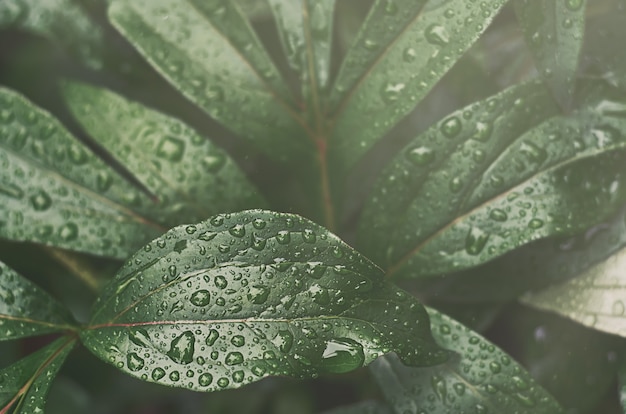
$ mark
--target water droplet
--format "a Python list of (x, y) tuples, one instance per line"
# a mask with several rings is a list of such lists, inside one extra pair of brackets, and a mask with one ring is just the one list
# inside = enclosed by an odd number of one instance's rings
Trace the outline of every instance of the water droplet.
[(233, 380), (235, 383), (242, 383), (245, 377), (244, 371), (239, 370), (234, 372), (233, 372), (232, 376)]
[(171, 342), (170, 349), (167, 353), (168, 357), (177, 363), (185, 365), (191, 363), (193, 360), (194, 349), (195, 343), (195, 338), (194, 334), (190, 331), (185, 331)]
[(200, 307), (207, 306), (210, 302), (210, 293), (207, 289), (203, 289), (197, 291), (192, 294), (190, 298), (190, 302), (194, 305)]
[(432, 162), (435, 158), (435, 154), (433, 150), (427, 147), (421, 146), (410, 149), (405, 153), (407, 157), (410, 162), (418, 166), (426, 165)]
[(129, 333), (129, 337), (130, 341), (139, 346), (147, 348), (152, 346), (150, 338), (148, 332), (144, 329), (140, 328), (135, 330), (131, 330)]
[(266, 239), (259, 237), (255, 234), (252, 234), (251, 241), (251, 247), (257, 251), (261, 251), (265, 248), (266, 244)]
[(49, 195), (45, 192), (43, 190), (39, 190), (34, 194), (30, 198), (31, 204), (36, 211), (44, 211), (48, 209), (51, 205), (52, 201)]
[(456, 193), (462, 189), (463, 185), (463, 183), (460, 177), (455, 177), (450, 180), (449, 185), (449, 189), (454, 193)]
[(266, 227), (266, 223), (263, 219), (257, 218), (252, 221), (253, 227), (259, 230), (260, 230)]
[(508, 215), (507, 214), (504, 210), (495, 208), (490, 212), (489, 216), (492, 220), (500, 222), (504, 222), (508, 219)]
[(277, 334), (272, 340), (272, 342), (281, 352), (286, 353), (290, 351), (293, 344), (293, 340), (294, 340), (293, 336), (289, 331), (281, 330)]
[(376, 50), (379, 44), (375, 41), (370, 39), (365, 39), (363, 42), (363, 46), (368, 50)]
[(490, 235), (481, 229), (477, 227), (471, 227), (467, 234), (465, 242), (465, 248), (468, 254), (473, 255), (477, 255), (481, 253), (485, 246), (488, 240)]
[(222, 215), (219, 215), (212, 217), (210, 220), (211, 225), (215, 226), (213, 227), (218, 227), (222, 225), (224, 221), (224, 217)]
[(351, 371), (362, 366), (365, 360), (363, 348), (359, 343), (349, 338), (337, 338), (328, 341), (322, 354), (320, 364), (320, 368), (327, 372), (334, 373), (343, 373)]
[(23, 197), (23, 193), (22, 189), (17, 186), (13, 184), (6, 184), (0, 183), (0, 193), (4, 194), (8, 196), (16, 199), (20, 199)]
[(405, 62), (410, 63), (416, 60), (417, 54), (416, 50), (413, 48), (409, 47), (404, 50), (403, 54), (403, 58)]
[(447, 32), (445, 27), (439, 24), (432, 24), (426, 28), (425, 33), (424, 32), (425, 37), (428, 42), (437, 46), (445, 46), (449, 41), (449, 36)]
[(84, 164), (87, 160), (87, 154), (81, 147), (76, 144), (72, 144), (67, 148), (68, 152), (68, 156), (71, 161), (76, 165), (80, 165)]
[(466, 388), (464, 384), (460, 383), (455, 383), (453, 386), (453, 388), (456, 394), (460, 396), (463, 396), (466, 390)]
[(279, 231), (276, 236), (276, 239), (278, 243), (285, 245), (290, 243), (291, 239), (290, 232), (288, 231)]
[(245, 338), (241, 335), (236, 335), (231, 338), (231, 344), (232, 344), (237, 347), (240, 347), (245, 345)]
[(212, 382), (213, 378), (211, 374), (209, 373), (204, 373), (200, 375), (198, 379), (198, 382), (200, 386), (205, 387), (209, 386)]
[(309, 294), (315, 303), (323, 306), (330, 304), (330, 297), (327, 289), (323, 287), (318, 284), (314, 284), (308, 289)]
[(543, 220), (536, 218), (532, 218), (528, 223), (528, 227), (532, 229), (538, 229), (542, 227), (543, 227), (544, 223)]
[(520, 152), (526, 156), (530, 161), (534, 163), (541, 164), (547, 159), (548, 155), (546, 150), (537, 146), (531, 142), (523, 142), (520, 147)]
[(528, 389), (529, 385), (527, 382), (518, 376), (514, 376), (510, 378), (517, 389), (518, 388), (520, 390), (524, 390)]
[(474, 132), (470, 138), (474, 140), (477, 140), (482, 142), (486, 142), (491, 136), (493, 128), (491, 124), (486, 122), (478, 122), (475, 124), (475, 128)]
[(240, 224), (237, 224), (229, 229), (229, 232), (232, 236), (240, 238), (244, 236), (245, 236), (245, 228), (244, 226)]
[(384, 101), (389, 102), (393, 102), (398, 99), (400, 94), (405, 87), (405, 83), (388, 83), (387, 85), (383, 85), (381, 92), (382, 97)]
[(172, 371), (169, 375), (169, 379), (174, 382), (176, 382), (180, 379), (180, 375), (179, 371)]
[(571, 10), (574, 11), (576, 11), (580, 9), (583, 3), (583, 0), (566, 0), (566, 7)]
[(432, 376), (431, 379), (431, 386), (435, 394), (440, 401), (446, 401), (447, 392), (447, 388), (445, 382), (441, 377), (437, 376)]
[(309, 243), (315, 243), (316, 241), (316, 235), (313, 230), (309, 229), (304, 229), (302, 233), (302, 237), (304, 242)]
[(249, 301), (255, 304), (262, 304), (266, 302), (270, 293), (270, 289), (268, 287), (261, 285), (255, 285), (250, 288), (247, 297)]
[(305, 265), (305, 273), (310, 277), (314, 279), (320, 279), (323, 275), (325, 273), (326, 267), (322, 263), (318, 262), (310, 262)]
[(156, 368), (152, 370), (151, 376), (154, 381), (157, 381), (161, 379), (165, 376), (166, 373), (165, 372), (162, 368)]
[(177, 162), (182, 159), (185, 148), (185, 142), (177, 138), (167, 136), (162, 140), (158, 146), (157, 150), (156, 155), (161, 158), (173, 162)]
[(214, 154), (203, 157), (201, 161), (201, 164), (205, 171), (212, 173), (216, 173), (221, 170), (221, 169), (226, 163), (226, 159), (223, 155), (219, 154)]
[(215, 232), (208, 231), (201, 233), (198, 237), (198, 239), (209, 242), (217, 236), (217, 233)]
[(397, 13), (398, 11), (398, 7), (394, 0), (387, 0), (385, 4), (385, 6), (384, 11), (388, 14), (393, 15)]
[(60, 227), (58, 230), (58, 233), (61, 239), (65, 241), (71, 241), (77, 239), (79, 230), (77, 224), (69, 222)]
[(141, 358), (138, 354), (133, 352), (134, 353), (129, 353), (127, 357), (127, 365), (129, 370), (135, 372), (141, 370), (144, 366), (144, 359)]
[(215, 277), (214, 282), (215, 286), (221, 289), (225, 289), (228, 285), (228, 282), (224, 276), (220, 275), (219, 275)]
[(230, 366), (242, 364), (244, 360), (243, 354), (239, 352), (231, 352), (229, 353), (228, 353), (225, 359), (225, 363)]
[(494, 361), (492, 361), (489, 365), (489, 367), (492, 373), (496, 374), (500, 372), (501, 372), (501, 368), (500, 364)]
[(228, 386), (230, 382), (228, 379), (229, 378), (222, 377), (218, 379), (217, 383), (219, 387), (224, 388)]
[(457, 136), (460, 132), (462, 128), (462, 123), (457, 117), (453, 116), (443, 121), (440, 128), (441, 132), (448, 138), (453, 138)]
[(185, 228), (187, 234), (193, 234), (197, 231), (197, 227), (194, 225), (190, 225)]

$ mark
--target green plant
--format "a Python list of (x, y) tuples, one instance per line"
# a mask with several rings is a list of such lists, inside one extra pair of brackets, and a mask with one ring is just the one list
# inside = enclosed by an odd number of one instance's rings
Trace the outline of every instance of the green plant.
[[(195, 395), (167, 411), (382, 413), (506, 413), (620, 412), (616, 382), (624, 404), (625, 273), (626, 135), (626, 61), (619, 48), (626, 20), (623, 1), (377, 0), (372, 2), (319, 0), (173, 0), (45, 1), (15, 0), (0, 3), (0, 38), (15, 39), (24, 31), (43, 36), (82, 63), (81, 69), (50, 77), (67, 106), (42, 99), (39, 76), (20, 72), (33, 66), (27, 46), (0, 76), (5, 84), (27, 91), (54, 115), (13, 89), (0, 88), (0, 235), (2, 242), (0, 273), (0, 336), (5, 356), (23, 355), (21, 346), (39, 349), (0, 370), (0, 413), (42, 413), (50, 385), (73, 349), (76, 360), (62, 376), (86, 379), (116, 413), (133, 409), (110, 403), (125, 392), (113, 384), (126, 380), (89, 356), (85, 349), (128, 375), (149, 382), (197, 391), (214, 391), (246, 387), (199, 401)], [(80, 380), (67, 380), (51, 410), (86, 413)], [(353, 396), (312, 400), (323, 384), (345, 390)], [(124, 386), (154, 396), (154, 387), (132, 380)], [(529, 308), (549, 310), (574, 320), (577, 324)], [(46, 334), (50, 339), (37, 343), (23, 338)], [(62, 298), (60, 303), (29, 278)]]

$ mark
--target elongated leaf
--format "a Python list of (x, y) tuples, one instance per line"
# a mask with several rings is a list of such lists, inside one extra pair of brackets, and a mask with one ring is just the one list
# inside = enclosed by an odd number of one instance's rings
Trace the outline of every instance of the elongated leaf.
[(585, 26), (585, 18), (586, 0), (566, 0), (562, 1), (544, 0), (515, 0), (514, 5), (528, 45), (533, 54), (539, 69), (556, 99), (565, 107), (569, 106), (574, 90), (575, 77), (582, 45)]
[(161, 232), (161, 227), (144, 216), (150, 203), (146, 196), (126, 183), (119, 175), (69, 135), (60, 123), (16, 93), (2, 89), (0, 93), (0, 206), (0, 237), (15, 240), (33, 241), (74, 250), (106, 256), (124, 258), (148, 240)]
[(47, 394), (51, 383), (76, 341), (74, 338), (60, 338), (51, 344), (8, 367), (0, 371), (0, 414), (24, 414), (43, 413)]
[(65, 95), (72, 111), (81, 123), (101, 145), (134, 174), (140, 182), (160, 200), (159, 211), (167, 215), (168, 224), (176, 225), (187, 220), (198, 221), (221, 211), (236, 211), (247, 208), (262, 207), (264, 203), (258, 193), (228, 155), (180, 121), (151, 110), (138, 103), (134, 103), (106, 90), (75, 83), (65, 85)]
[(483, 32), (506, 1), (492, 0), (480, 2), (469, 2), (462, 0), (438, 2), (423, 10), (424, 1), (396, 1), (378, 0), (374, 5), (355, 41), (348, 53), (333, 88), (330, 106), (335, 109), (335, 121), (330, 149), (336, 154), (335, 163), (343, 168), (349, 167), (368, 149), (421, 101), (431, 89)]
[(370, 365), (370, 370), (395, 412), (404, 414), (428, 412), (433, 414), (457, 412), (480, 413), (504, 413), (555, 414), (562, 411), (557, 402), (544, 390), (534, 382), (529, 374), (505, 353), (483, 338), (450, 318), (434, 310), (429, 308), (432, 332), (439, 344), (457, 353), (444, 364), (426, 368), (412, 368), (404, 366), (394, 354), (382, 357)]
[(626, 275), (624, 271), (626, 264), (626, 247), (584, 272), (579, 276), (566, 282), (549, 287), (539, 292), (527, 295), (523, 298), (523, 302), (538, 308), (555, 312), (598, 330), (626, 337)]
[[(402, 203), (402, 210), (391, 216), (400, 217), (393, 226), (399, 229), (392, 236), (382, 261), (378, 254), (378, 263), (387, 263), (389, 274), (417, 277), (437, 274), (478, 265), (531, 241), (550, 236), (571, 235), (608, 218), (618, 210), (626, 199), (625, 171), (622, 158), (626, 152), (626, 121), (623, 117), (603, 111), (602, 104), (587, 106), (569, 116), (554, 117), (524, 132), (535, 123), (523, 117), (541, 119), (551, 108), (545, 109), (540, 98), (530, 96), (512, 100), (514, 93), (506, 92), (501, 96), (488, 100), (486, 105), (507, 106), (518, 102), (519, 109), (494, 119), (488, 111), (479, 114), (476, 122), (462, 122), (458, 116), (449, 117), (436, 127), (418, 137), (395, 159), (377, 184), (368, 215), (364, 218), (363, 231), (365, 235), (379, 218), (376, 214), (382, 205), (389, 205), (395, 194), (405, 192), (411, 195), (410, 204)], [(439, 155), (439, 148), (430, 142), (442, 142), (451, 125), (455, 125), (457, 147), (449, 154)], [(375, 244), (384, 239), (370, 233), (368, 241)], [(366, 252), (375, 252), (376, 248), (368, 247)]]
[(83, 1), (79, 0), (9, 0), (0, 2), (0, 28), (13, 27), (45, 36), (70, 51), (91, 67), (98, 68), (102, 65), (101, 56), (103, 45), (103, 34), (102, 30), (85, 11)]
[(0, 262), (0, 341), (61, 331), (76, 330), (73, 319), (67, 310), (51, 296), (4, 264)]
[(387, 405), (380, 402), (375, 402), (369, 401), (365, 402), (356, 404), (350, 406), (340, 407), (332, 410), (326, 411), (322, 414), (392, 414), (393, 412), (391, 408)]
[(85, 345), (97, 355), (133, 376), (158, 383), (197, 390), (213, 390), (238, 387), (269, 375), (309, 377), (325, 372), (346, 372), (360, 367), (386, 352), (397, 351), (408, 364), (434, 364), (446, 359), (446, 354), (437, 348), (431, 338), (425, 310), (409, 296), (385, 281), (380, 270), (327, 231), (311, 222), (294, 215), (254, 210), (225, 216), (218, 215), (203, 223), (175, 228), (137, 253), (119, 273), (97, 302), (90, 326), (81, 334)]
[(158, 0), (147, 2), (139, 2), (132, 0), (113, 0), (108, 14), (112, 22), (134, 45), (152, 65), (189, 99), (233, 131), (253, 141), (271, 157), (275, 159), (286, 160), (304, 148), (309, 141), (297, 138), (304, 133), (297, 121), (298, 115), (291, 109), (292, 100), (284, 83), (251, 27), (236, 5), (227, 0)]

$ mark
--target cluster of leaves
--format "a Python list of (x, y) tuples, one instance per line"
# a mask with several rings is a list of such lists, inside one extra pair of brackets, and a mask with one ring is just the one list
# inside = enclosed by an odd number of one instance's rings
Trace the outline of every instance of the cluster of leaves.
[[(367, 365), (380, 391), (360, 391), (356, 405), (323, 408), (329, 413), (530, 413), (589, 412), (619, 405), (605, 395), (626, 373), (622, 360), (626, 333), (626, 219), (626, 99), (626, 59), (615, 51), (626, 22), (626, 4), (618, 0), (544, 0), (376, 0), (372, 2), (321, 0), (100, 0), (10, 1), (0, 3), (0, 27), (44, 36), (100, 77), (116, 76), (185, 100), (208, 124), (199, 124), (163, 103), (131, 99), (132, 87), (121, 92), (72, 79), (58, 79), (59, 91), (72, 118), (52, 114), (15, 90), (0, 87), (0, 234), (7, 252), (22, 251), (51, 257), (97, 293), (92, 311), (69, 309), (9, 265), (0, 263), (0, 342), (52, 334), (40, 349), (0, 370), (0, 413), (42, 413), (52, 381), (77, 343), (120, 371), (141, 380), (200, 392), (237, 388), (269, 377), (316, 378), (353, 371)], [(586, 356), (595, 358), (583, 374), (575, 367), (578, 347), (563, 353), (560, 337), (584, 338)], [(123, 58), (108, 50), (120, 33), (141, 57), (125, 52), (125, 71), (114, 66)], [(491, 328), (495, 320), (518, 321), (514, 332)], [(119, 268), (106, 286), (97, 267)], [(576, 324), (532, 311), (528, 306), (570, 317)], [(53, 272), (39, 267), (36, 276), (56, 286)], [(507, 352), (479, 334), (486, 330)], [(515, 347), (497, 335), (519, 338)], [(502, 311), (518, 298), (523, 305)], [(6, 252), (0, 259), (20, 263)]]

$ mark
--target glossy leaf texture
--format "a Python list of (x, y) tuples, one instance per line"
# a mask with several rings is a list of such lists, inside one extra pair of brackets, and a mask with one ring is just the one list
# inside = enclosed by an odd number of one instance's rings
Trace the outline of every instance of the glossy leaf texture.
[(393, 353), (380, 358), (370, 365), (370, 370), (395, 413), (462, 413), (503, 413), (554, 414), (562, 412), (557, 402), (544, 390), (534, 382), (530, 375), (504, 352), (477, 334), (450, 318), (434, 310), (429, 308), (432, 332), (440, 345), (457, 353), (444, 364), (426, 368), (413, 368), (404, 366)]
[(395, 351), (410, 365), (431, 365), (446, 359), (448, 355), (436, 346), (430, 334), (427, 314), (423, 307), (408, 295), (384, 280), (382, 271), (320, 226), (295, 215), (253, 210), (229, 215), (218, 215), (200, 224), (177, 227), (139, 251), (118, 274), (99, 299), (88, 327), (81, 334), (84, 344), (94, 353), (132, 376), (161, 384), (203, 391), (235, 388), (270, 375), (314, 377), (322, 373), (347, 372), (367, 364), (382, 354)]
[(545, 0), (516, 0), (514, 3), (518, 19), (523, 30), (526, 42), (534, 57), (539, 70), (553, 94), (562, 106), (568, 107), (574, 93), (575, 80), (585, 31), (585, 20), (586, 0), (565, 0), (561, 1)]
[(60, 338), (51, 344), (6, 368), (0, 370), (0, 414), (28, 414), (39, 413), (43, 414), (48, 391), (53, 380), (77, 340), (70, 338)]
[(0, 261), (0, 341), (44, 334), (53, 332), (70, 331), (77, 331), (76, 327), (72, 317), (66, 308), (37, 286)]
[(264, 201), (226, 152), (211, 144), (207, 138), (200, 135), (181, 121), (162, 114), (107, 90), (77, 83), (68, 83), (64, 88), (66, 100), (73, 114), (96, 141), (101, 146), (132, 173), (158, 200), (159, 214), (164, 216), (161, 221), (174, 225), (188, 221), (198, 221), (222, 211), (236, 211), (248, 208), (264, 207)]
[(297, 138), (304, 134), (299, 115), (293, 109), (293, 98), (255, 33), (237, 5), (229, 0), (158, 0), (147, 2), (139, 2), (132, 0), (113, 0), (109, 9), (109, 18), (114, 25), (162, 75), (185, 96), (235, 133), (251, 140), (272, 159), (285, 161), (312, 148), (307, 140)]
[(336, 408), (325, 412), (322, 414), (392, 414), (393, 412), (391, 408), (387, 405), (383, 403), (375, 401), (366, 401), (349, 406), (345, 406)]
[(46, 37), (75, 55), (86, 64), (94, 68), (99, 68), (103, 65), (101, 57), (104, 42), (102, 29), (98, 26), (85, 10), (85, 1), (77, 0), (5, 0), (0, 3), (0, 28), (15, 28)]
[(413, 109), (483, 32), (506, 2), (502, 0), (475, 2), (456, 0), (432, 3), (425, 7), (424, 1), (396, 1), (378, 0), (374, 4), (366, 20), (349, 50), (332, 89), (330, 107), (334, 121), (330, 147), (337, 169), (347, 169), (401, 119)]
[[(530, 84), (516, 87), (451, 115), (415, 139), (397, 156), (383, 173), (365, 210), (361, 227), (364, 250), (376, 262), (388, 268), (388, 274), (406, 277), (421, 277), (459, 270), (481, 264), (532, 241), (550, 236), (573, 235), (613, 215), (626, 200), (625, 170), (622, 161), (626, 151), (626, 122), (622, 115), (604, 111), (602, 102), (587, 105), (568, 116), (556, 116), (539, 123), (554, 113), (554, 104), (545, 102), (546, 96)], [(385, 215), (396, 219), (392, 222)]]
[(577, 277), (562, 283), (554, 285), (538, 292), (527, 295), (523, 298), (523, 302), (537, 308), (558, 313), (589, 327), (620, 336), (626, 336), (626, 275), (624, 271), (626, 264), (626, 248), (622, 248), (618, 252), (587, 270)]
[(0, 178), (0, 237), (11, 240), (32, 241), (78, 251), (109, 257), (125, 258), (147, 241), (161, 233), (163, 229), (149, 218), (152, 202), (142, 193), (133, 187), (68, 133), (61, 124), (48, 113), (37, 107), (15, 92), (4, 89), (0, 91)]

